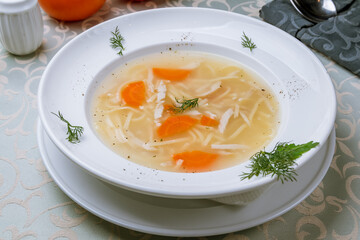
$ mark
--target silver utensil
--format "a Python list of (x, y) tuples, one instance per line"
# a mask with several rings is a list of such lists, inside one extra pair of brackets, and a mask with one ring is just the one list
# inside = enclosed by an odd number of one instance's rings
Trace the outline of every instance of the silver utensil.
[(290, 0), (290, 1), (294, 7), (303, 17), (312, 22), (317, 23), (326, 20), (331, 17), (336, 16), (337, 14), (336, 8), (334, 2), (331, 0)]

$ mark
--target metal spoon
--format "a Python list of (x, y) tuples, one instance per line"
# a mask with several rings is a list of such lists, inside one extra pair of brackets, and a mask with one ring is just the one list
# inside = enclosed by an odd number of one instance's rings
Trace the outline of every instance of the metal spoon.
[(290, 0), (290, 1), (296, 10), (304, 17), (308, 20), (312, 22), (317, 23), (326, 20), (331, 17), (336, 16), (337, 14), (336, 8), (334, 2), (331, 0)]

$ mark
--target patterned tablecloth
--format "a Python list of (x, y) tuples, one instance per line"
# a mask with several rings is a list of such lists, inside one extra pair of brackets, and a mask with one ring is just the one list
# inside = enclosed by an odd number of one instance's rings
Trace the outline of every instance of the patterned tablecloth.
[[(42, 74), (52, 57), (66, 44), (79, 34), (97, 24), (118, 16), (146, 9), (183, 6), (192, 7), (215, 8), (259, 18), (259, 9), (267, 2), (263, 0), (159, 0), (139, 2), (122, 0), (108, 0), (99, 12), (84, 21), (70, 23), (54, 20), (44, 13), (43, 18), (45, 26), (43, 44), (35, 53), (22, 57), (11, 55), (0, 45), (0, 239), (143, 239), (176, 239), (169, 237), (156, 236), (133, 231), (110, 223), (97, 217), (83, 209), (61, 191), (46, 171), (40, 155), (36, 133), (38, 116), (37, 103), (37, 90)], [(326, 68), (335, 87), (338, 101), (336, 123), (336, 151), (330, 168), (324, 179), (310, 196), (290, 211), (264, 224), (245, 230), (224, 235), (195, 238), (212, 240), (219, 239), (233, 240), (258, 239), (360, 239), (360, 129), (360, 79), (320, 54), (316, 53)]]

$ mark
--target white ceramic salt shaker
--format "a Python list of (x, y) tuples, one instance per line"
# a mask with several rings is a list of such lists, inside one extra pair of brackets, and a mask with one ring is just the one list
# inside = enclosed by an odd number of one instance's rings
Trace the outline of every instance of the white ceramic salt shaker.
[(0, 0), (0, 41), (3, 47), (11, 53), (17, 55), (25, 55), (34, 52), (41, 44), (43, 36), (43, 29), (44, 31), (42, 16), (37, 0)]

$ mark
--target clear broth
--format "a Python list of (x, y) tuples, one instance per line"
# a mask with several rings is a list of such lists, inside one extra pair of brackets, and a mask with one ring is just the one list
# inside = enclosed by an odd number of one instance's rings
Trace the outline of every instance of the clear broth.
[[(218, 170), (234, 166), (248, 160), (253, 154), (262, 149), (275, 137), (279, 123), (279, 105), (274, 94), (264, 81), (235, 61), (219, 56), (201, 52), (179, 51), (177, 52), (167, 52), (153, 54), (136, 59), (124, 64), (106, 77), (95, 93), (92, 112), (93, 125), (101, 139), (114, 151), (123, 157), (138, 164), (155, 169), (174, 172), (201, 172)], [(177, 115), (187, 115), (199, 121), (188, 130), (162, 139), (158, 135), (157, 130), (173, 112), (162, 109), (161, 105), (180, 106), (176, 101), (198, 98), (198, 106)], [(211, 164), (200, 168), (184, 167), (184, 161), (172, 159), (174, 154), (190, 151), (200, 151), (217, 155), (216, 160)], [(122, 98), (121, 91), (127, 84), (138, 81), (144, 81), (146, 91), (146, 99), (140, 107), (136, 108), (127, 105)], [(163, 80), (152, 73), (154, 67), (178, 69), (190, 69), (191, 73), (185, 80), (179, 81)], [(204, 115), (216, 120), (220, 125), (214, 126), (204, 126), (200, 124), (200, 119)]]

